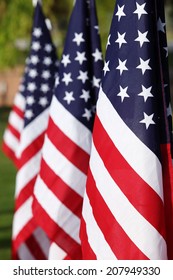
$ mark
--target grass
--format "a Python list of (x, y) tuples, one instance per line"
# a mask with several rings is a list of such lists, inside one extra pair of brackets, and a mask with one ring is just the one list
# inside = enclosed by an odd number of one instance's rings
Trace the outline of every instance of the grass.
[[(15, 181), (16, 170), (13, 164), (3, 153), (0, 148), (0, 260), (7, 260), (11, 259), (11, 235), (12, 223), (14, 203), (14, 199)], [(0, 146), (2, 145), (2, 139), (5, 128), (6, 127), (9, 110), (10, 109), (4, 109), (0, 108)]]

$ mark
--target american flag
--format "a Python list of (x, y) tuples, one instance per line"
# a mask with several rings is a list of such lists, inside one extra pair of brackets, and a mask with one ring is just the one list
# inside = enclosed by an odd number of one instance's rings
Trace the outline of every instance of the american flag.
[(19, 167), (16, 178), (15, 203), (15, 211), (13, 221), (12, 243), (14, 259), (47, 259), (50, 244), (48, 238), (41, 228), (37, 227), (34, 221), (31, 207), (33, 198), (33, 189), (38, 172), (40, 168), (41, 153), (46, 129), (48, 124), (48, 118), (49, 108), (53, 93), (56, 78), (58, 71), (58, 64), (55, 45), (53, 45), (49, 29), (46, 24), (46, 20), (39, 2), (38, 2), (35, 8), (30, 51), (28, 63), (28, 69), (25, 78), (25, 96), (24, 125), (21, 133), (19, 147), (17, 150), (18, 163)]
[(95, 114), (95, 106), (99, 89), (103, 64), (95, 2), (94, 0), (88, 1), (77, 0), (74, 5), (69, 24), (65, 45), (60, 64), (59, 75), (59, 79), (51, 105), (49, 122), (43, 149), (43, 155), (41, 163), (41, 169), (34, 190), (35, 197), (33, 205), (33, 209), (34, 215), (38, 223), (44, 230), (52, 241), (50, 258), (61, 259), (82, 259), (79, 233), (82, 204), (86, 181), (90, 152), (93, 123)]
[[(113, 16), (110, 32), (108, 38), (102, 85), (100, 89), (93, 132), (93, 139), (86, 190), (84, 197), (81, 228), (80, 234), (84, 259), (139, 259), (143, 260), (152, 259), (167, 259), (167, 249), (168, 245), (166, 228), (165, 205), (168, 201), (171, 205), (171, 196), (165, 200), (165, 188), (171, 189), (170, 176), (164, 181), (164, 169), (172, 171), (172, 166), (168, 167), (166, 148), (170, 149), (170, 141), (167, 117), (164, 111), (166, 107), (164, 101), (165, 97), (164, 86), (162, 77), (165, 66), (167, 53), (166, 49), (162, 49), (160, 32), (165, 32), (165, 23), (156, 1), (144, 0), (131, 1), (117, 0)], [(161, 60), (161, 51), (164, 55)], [(171, 211), (166, 214), (172, 215)]]
[(23, 76), (17, 92), (14, 99), (13, 106), (13, 107), (9, 115), (8, 122), (8, 124), (6, 128), (3, 136), (3, 140), (2, 149), (4, 153), (8, 158), (12, 160), (16, 167), (18, 167), (18, 163), (17, 152), (19, 146), (20, 140), (21, 131), (22, 131), (24, 123), (24, 117), (25, 103), (26, 105), (25, 98), (25, 89), (26, 77), (28, 69), (27, 65), (26, 64), (25, 72)]

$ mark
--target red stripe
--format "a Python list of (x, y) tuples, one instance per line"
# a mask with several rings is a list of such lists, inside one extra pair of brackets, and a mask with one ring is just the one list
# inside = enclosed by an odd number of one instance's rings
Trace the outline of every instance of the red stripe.
[(70, 256), (67, 255), (64, 259), (65, 260), (72, 260)]
[(22, 153), (20, 159), (20, 164), (19, 162), (20, 166), (18, 167), (22, 167), (26, 163), (38, 153), (42, 148), (44, 140), (45, 134), (45, 132), (44, 132), (40, 135), (28, 146), (26, 148)]
[[(122, 260), (136, 260), (134, 259), (146, 260), (148, 259), (132, 241), (125, 232), (115, 218), (100, 194), (96, 186), (94, 179), (90, 170), (89, 171), (88, 176), (87, 187), (87, 191), (91, 206), (92, 206), (93, 212), (94, 217), (106, 240), (109, 245), (114, 253), (117, 259)], [(90, 258), (89, 252), (85, 250), (85, 257)]]
[(58, 128), (55, 124), (51, 118), (50, 117), (49, 123), (48, 136), (50, 140), (59, 151), (71, 162), (85, 174), (87, 174), (88, 167), (89, 161), (89, 154), (88, 154), (63, 133), (63, 131)]
[(27, 199), (33, 195), (33, 191), (35, 183), (37, 176), (37, 174), (33, 179), (29, 181), (27, 185), (25, 185), (23, 189), (20, 192), (18, 196), (15, 200), (15, 211), (17, 211)]
[(69, 209), (77, 216), (80, 218), (81, 218), (81, 214), (82, 208), (83, 198), (68, 186), (61, 178), (56, 175), (52, 169), (48, 166), (44, 160), (45, 159), (42, 159), (41, 166), (40, 176), (47, 186), (63, 204)]
[(95, 128), (95, 132), (93, 136), (95, 144), (98, 152), (103, 161), (106, 168), (115, 182), (130, 202), (136, 209), (155, 229), (166, 239), (165, 233), (164, 214), (164, 207), (163, 203), (161, 199), (158, 195), (132, 168), (118, 150), (103, 127), (98, 117), (96, 117)]
[(15, 112), (19, 117), (23, 119), (24, 117), (24, 111), (17, 106), (15, 104), (12, 109), (12, 112)]
[(92, 249), (88, 241), (88, 238), (86, 230), (86, 224), (83, 218), (82, 217), (81, 222), (80, 234), (82, 245), (82, 254), (83, 260), (95, 260), (97, 259), (95, 254)]
[(2, 150), (7, 157), (11, 160), (12, 160), (13, 164), (18, 168), (18, 159), (17, 159), (13, 150), (9, 148), (9, 147), (4, 141), (2, 144)]
[(165, 214), (166, 227), (167, 235), (168, 260), (173, 260), (173, 170), (171, 154), (170, 152), (171, 150), (170, 144), (162, 144), (161, 147), (162, 163), (163, 173), (164, 193)]
[(33, 235), (31, 235), (25, 242), (25, 243), (27, 246), (32, 255), (34, 256), (35, 260), (46, 260), (47, 258), (42, 250), (42, 249)]
[(41, 206), (37, 200), (35, 197), (33, 205), (33, 210), (34, 216), (38, 225), (44, 230), (50, 239), (54, 242), (68, 254), (72, 259), (77, 260), (82, 259), (81, 248), (81, 246), (73, 239), (58, 226), (50, 217)]
[(11, 255), (11, 259), (14, 260), (20, 260), (18, 253), (15, 249), (13, 245), (11, 251), (12, 252)]
[(12, 124), (9, 123), (7, 127), (7, 131), (8, 129), (19, 141), (20, 139), (20, 134), (21, 136), (20, 132), (15, 129), (12, 125)]
[(31, 218), (28, 223), (24, 226), (15, 239), (12, 240), (13, 244), (13, 248), (14, 252), (17, 251), (18, 251), (19, 246), (23, 243), (24, 243), (27, 238), (31, 235), (32, 235), (33, 231), (35, 230), (37, 226), (34, 220), (34, 218)]

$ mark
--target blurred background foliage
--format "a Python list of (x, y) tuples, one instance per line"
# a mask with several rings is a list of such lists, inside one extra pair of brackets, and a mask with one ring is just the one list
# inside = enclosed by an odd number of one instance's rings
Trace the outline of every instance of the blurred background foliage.
[[(19, 64), (23, 64), (26, 57), (31, 37), (31, 33), (33, 13), (34, 9), (32, 4), (32, 0), (27, 1), (21, 0), (0, 0), (0, 66), (0, 70), (6, 68), (15, 66)], [(51, 21), (53, 27), (52, 32), (53, 40), (57, 47), (58, 55), (60, 55), (62, 51), (69, 18), (72, 10), (73, 4), (73, 0), (65, 0), (61, 1), (53, 0), (42, 0), (43, 8), (44, 13)], [(96, 0), (96, 4), (97, 8), (101, 34), (103, 49), (104, 50), (106, 44), (107, 36), (109, 31), (110, 23), (112, 17), (112, 13), (114, 6), (114, 0), (110, 1), (104, 1)]]
[[(32, 0), (27, 1), (21, 0), (0, 0), (0, 66), (0, 70), (18, 65), (23, 64), (27, 55), (28, 50), (31, 37), (32, 20), (33, 14), (34, 8), (33, 10)], [(52, 32), (53, 40), (57, 47), (58, 53), (60, 55), (62, 51), (67, 26), (69, 18), (71, 13), (74, 0), (65, 0), (61, 1), (53, 0), (42, 0), (44, 13), (51, 21), (53, 27)], [(96, 4), (98, 13), (103, 52), (104, 54), (107, 37), (109, 30), (113, 10), (115, 1), (113, 0), (106, 1), (96, 0)], [(169, 37), (173, 39), (173, 33), (169, 31), (173, 28), (173, 0), (165, 0), (167, 7), (167, 13), (170, 19), (168, 27), (168, 33)]]

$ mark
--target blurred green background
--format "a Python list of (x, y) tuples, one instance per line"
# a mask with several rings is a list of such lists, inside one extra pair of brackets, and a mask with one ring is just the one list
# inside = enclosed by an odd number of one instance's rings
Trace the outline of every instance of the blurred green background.
[[(27, 57), (31, 36), (33, 12), (32, 0), (0, 0), (0, 80), (7, 71), (15, 72), (18, 67), (24, 67), (26, 57)], [(15, 179), (16, 171), (12, 163), (0, 150), (0, 259), (7, 260), (11, 258), (11, 253), (10, 249), (11, 243), (11, 228), (14, 200)], [(57, 47), (58, 56), (60, 57), (62, 52), (66, 32), (69, 18), (72, 10), (73, 0), (65, 0), (61, 1), (55, 0), (43, 0), (43, 10), (46, 15), (51, 21), (53, 27), (52, 32), (53, 41)], [(113, 12), (115, 1), (113, 0), (106, 1), (100, 0), (96, 0), (102, 45), (103, 55), (105, 52), (105, 48)], [(170, 71), (171, 83), (173, 80), (173, 9), (173, 1), (170, 0), (165, 1), (168, 40), (169, 46), (169, 53)], [(7, 123), (8, 115), (11, 108), (9, 107), (0, 105), (0, 146), (2, 143), (2, 136)]]

